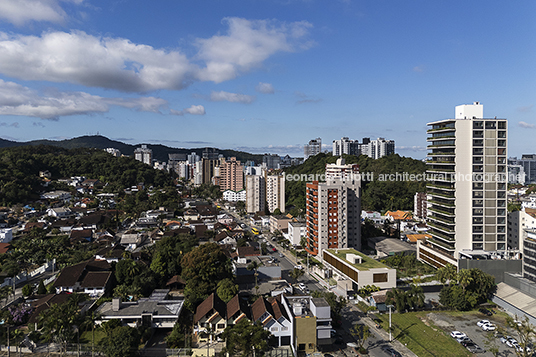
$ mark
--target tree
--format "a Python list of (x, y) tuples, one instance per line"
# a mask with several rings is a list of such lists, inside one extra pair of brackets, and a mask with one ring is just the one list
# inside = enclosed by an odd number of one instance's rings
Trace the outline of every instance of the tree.
[(246, 268), (251, 271), (252, 270), (254, 271), (255, 283), (256, 295), (258, 295), (258, 268), (262, 265), (257, 261), (255, 260), (251, 262)]
[(363, 324), (355, 324), (350, 330), (350, 334), (355, 337), (356, 340), (358, 345), (359, 351), (364, 354), (367, 350), (363, 347), (366, 340), (372, 335), (368, 326)]
[(65, 349), (68, 342), (73, 340), (74, 336), (74, 332), (73, 327), (77, 318), (78, 312), (78, 307), (70, 301), (65, 302), (67, 303), (52, 305), (49, 309), (44, 311), (39, 315), (38, 322), (42, 329), (43, 337), (46, 342), (51, 342), (53, 341), (62, 345)]
[(472, 272), (470, 270), (466, 269), (461, 269), (458, 274), (458, 282), (465, 292), (466, 287), (472, 282), (473, 282)]
[(42, 295), (42, 294), (46, 294), (47, 293), (46, 288), (44, 284), (43, 280), (40, 280), (37, 291), (37, 294)]
[(406, 311), (408, 307), (408, 297), (404, 291), (400, 289), (393, 289), (389, 291), (388, 291), (386, 296), (387, 300), (386, 301), (386, 305), (394, 305), (399, 313), (402, 313)]
[(454, 265), (450, 264), (448, 264), (438, 269), (436, 273), (436, 277), (444, 286), (447, 281), (449, 281), (449, 285), (456, 281), (457, 281), (457, 269)]
[(534, 337), (536, 337), (536, 327), (530, 324), (529, 319), (526, 315), (519, 321), (517, 315), (513, 319), (511, 316), (507, 316), (506, 321), (507, 325), (516, 332), (519, 345), (521, 347), (521, 351), (516, 350), (516, 355), (524, 357), (532, 356), (532, 353), (529, 353), (527, 347), (531, 347), (531, 344)]
[(100, 344), (107, 357), (128, 357), (136, 355), (138, 350), (138, 346), (140, 342), (140, 335), (136, 329), (126, 326), (121, 326), (113, 329), (101, 339)]
[(227, 327), (222, 334), (222, 336), (226, 343), (223, 353), (227, 353), (231, 356), (247, 357), (256, 353), (261, 353), (268, 350), (268, 341), (271, 335), (271, 333), (263, 328), (260, 324), (251, 324), (247, 319), (242, 319), (237, 324)]
[(186, 281), (185, 292), (185, 303), (188, 309), (194, 311), (195, 306), (211, 294), (216, 288), (219, 281), (227, 278), (232, 279), (232, 274), (229, 260), (217, 243), (206, 243), (185, 254), (181, 261), (182, 272), (182, 276)]
[(295, 282), (296, 284), (300, 277), (304, 275), (304, 270), (302, 269), (294, 268), (289, 274), (289, 276), (294, 280), (294, 284)]
[(31, 296), (34, 290), (34, 286), (30, 284), (27, 284), (23, 286), (22, 290), (22, 294), (26, 297)]
[(238, 285), (234, 284), (234, 282), (230, 279), (224, 279), (219, 282), (218, 283), (216, 292), (218, 296), (223, 302), (227, 303), (237, 294), (239, 290)]

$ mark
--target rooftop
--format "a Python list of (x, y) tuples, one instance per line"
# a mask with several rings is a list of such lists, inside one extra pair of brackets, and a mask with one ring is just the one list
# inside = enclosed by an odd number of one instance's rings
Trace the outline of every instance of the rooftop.
[[(327, 251), (334, 255), (343, 260), (357, 269), (363, 271), (369, 270), (371, 269), (388, 268), (387, 266), (373, 259), (354, 249), (327, 249)], [(346, 260), (346, 254), (354, 254), (359, 256), (363, 259), (361, 264), (353, 264)]]

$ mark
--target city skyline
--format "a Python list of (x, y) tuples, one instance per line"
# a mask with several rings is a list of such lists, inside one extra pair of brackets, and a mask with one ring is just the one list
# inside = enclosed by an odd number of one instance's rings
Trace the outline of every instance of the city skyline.
[(17, 141), (45, 139), (60, 140), (99, 133), (111, 139), (135, 145), (154, 144), (190, 148), (206, 146), (260, 153), (302, 156), (304, 145), (314, 138), (321, 137), (324, 151), (343, 136), (355, 139), (384, 137), (395, 141), (397, 154), (421, 159), (426, 156), (426, 122), (454, 118), (453, 106), (480, 101), (485, 107), (484, 117), (507, 119), (509, 135), (508, 156), (536, 153), (531, 141), (536, 129), (534, 94), (536, 75), (532, 65), (536, 49), (530, 36), (536, 29), (533, 17), (536, 3), (526, 0), (514, 4), (492, 1), (430, 3), (426, 1), (405, 2), (323, 1), (204, 1), (184, 3), (165, 1), (156, 5), (138, 0), (107, 3), (93, 0), (7, 0), (0, 3), (0, 138)]

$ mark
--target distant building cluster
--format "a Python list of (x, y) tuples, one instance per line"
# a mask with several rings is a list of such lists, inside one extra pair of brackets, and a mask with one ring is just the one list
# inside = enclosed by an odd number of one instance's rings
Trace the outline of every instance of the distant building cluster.
[[(395, 153), (395, 144), (394, 140), (387, 140), (384, 138), (380, 138), (373, 140), (369, 138), (363, 138), (361, 143), (357, 140), (350, 139), (347, 137), (343, 137), (339, 140), (333, 140), (332, 145), (332, 156), (351, 155), (365, 155), (371, 158), (376, 159)], [(309, 143), (304, 146), (304, 160), (312, 156), (314, 156), (322, 152), (322, 141), (320, 137), (309, 141)]]

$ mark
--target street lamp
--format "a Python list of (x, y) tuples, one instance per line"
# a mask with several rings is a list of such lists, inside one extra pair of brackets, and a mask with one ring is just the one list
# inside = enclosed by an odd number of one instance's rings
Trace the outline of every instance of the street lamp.
[(392, 336), (391, 321), (391, 309), (395, 306), (391, 305), (386, 306), (388, 307), (389, 311), (389, 342), (393, 341), (392, 340)]

